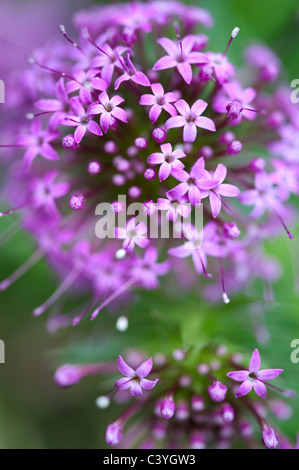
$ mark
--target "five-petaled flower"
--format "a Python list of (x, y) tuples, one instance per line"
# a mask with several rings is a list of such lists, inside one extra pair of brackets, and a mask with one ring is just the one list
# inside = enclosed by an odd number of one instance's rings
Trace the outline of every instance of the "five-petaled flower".
[(192, 52), (196, 37), (192, 35), (187, 35), (182, 40), (177, 42), (165, 37), (158, 39), (157, 41), (160, 45), (166, 51), (168, 55), (162, 57), (154, 64), (153, 70), (162, 70), (176, 67), (184, 80), (188, 84), (190, 84), (192, 80), (192, 68), (190, 64), (202, 65), (209, 62), (204, 53), (198, 52)]
[(190, 109), (190, 107), (186, 101), (181, 99), (176, 102), (175, 105), (177, 111), (182, 115), (169, 118), (164, 125), (166, 130), (179, 127), (184, 127), (183, 134), (183, 138), (184, 142), (194, 142), (196, 138), (197, 134), (197, 127), (214, 132), (216, 131), (216, 127), (212, 119), (200, 115), (204, 112), (208, 105), (206, 102), (200, 99), (195, 102)]
[(157, 164), (161, 164), (159, 171), (159, 180), (162, 181), (168, 178), (168, 177), (174, 168), (180, 169), (184, 168), (184, 165), (179, 159), (186, 157), (185, 153), (180, 149), (172, 150), (171, 144), (167, 143), (160, 146), (162, 153), (155, 153), (151, 154), (148, 158), (148, 163), (153, 165)]
[(252, 355), (249, 365), (249, 370), (242, 370), (229, 372), (227, 375), (230, 378), (238, 382), (243, 382), (236, 392), (236, 398), (246, 395), (254, 388), (257, 395), (264, 399), (266, 398), (267, 392), (266, 386), (264, 381), (273, 379), (279, 376), (283, 371), (283, 369), (268, 369), (260, 370), (261, 362), (260, 355), (258, 349), (255, 349)]
[(139, 103), (140, 105), (151, 106), (149, 117), (152, 123), (155, 123), (158, 119), (163, 109), (167, 112), (172, 116), (176, 116), (177, 112), (175, 108), (171, 103), (173, 103), (178, 100), (173, 92), (165, 93), (163, 86), (159, 83), (153, 83), (151, 87), (153, 94), (145, 94), (141, 96)]
[(150, 390), (154, 388), (159, 379), (149, 380), (145, 378), (150, 374), (153, 366), (153, 362), (151, 358), (144, 362), (135, 370), (130, 367), (124, 360), (120, 355), (118, 361), (118, 366), (119, 370), (125, 377), (122, 378), (116, 381), (114, 385), (117, 389), (121, 390), (125, 390), (130, 388), (130, 392), (131, 396), (141, 396), (143, 393), (142, 389), (146, 390)]

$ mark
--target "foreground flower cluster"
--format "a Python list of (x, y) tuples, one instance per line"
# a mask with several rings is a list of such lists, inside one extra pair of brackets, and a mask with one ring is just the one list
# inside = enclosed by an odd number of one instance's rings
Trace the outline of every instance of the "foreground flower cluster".
[[(279, 420), (289, 419), (292, 410), (287, 403), (274, 395), (278, 391), (289, 398), (293, 395), (291, 391), (282, 391), (268, 382), (282, 374), (283, 369), (268, 369), (260, 370), (261, 359), (257, 349), (253, 351), (248, 370), (243, 370), (241, 354), (230, 355), (224, 345), (216, 348), (208, 347), (199, 354), (194, 351), (174, 350), (171, 358), (163, 354), (156, 354), (154, 358), (155, 368), (151, 358), (141, 363), (143, 355), (135, 350), (128, 351), (128, 362), (137, 365), (135, 369), (119, 356), (118, 363), (119, 372), (124, 376), (114, 383), (114, 390), (97, 398), (96, 403), (100, 409), (107, 408), (112, 400), (126, 408), (119, 417), (106, 428), (106, 442), (112, 446), (118, 445), (122, 448), (189, 448), (194, 449), (217, 448), (228, 448), (240, 444), (250, 448), (259, 447), (257, 428), (259, 429), (260, 439), (266, 448), (292, 448), (292, 444), (271, 423), (271, 416)], [(76, 365), (65, 364), (55, 372), (55, 383), (61, 387), (70, 387), (89, 375), (117, 374), (116, 363), (107, 363)], [(244, 383), (238, 388), (227, 378)], [(238, 371), (227, 372), (232, 366)], [(155, 379), (147, 379), (151, 374)], [(103, 383), (108, 383), (108, 377)], [(255, 393), (251, 392), (252, 386)]]
[[(37, 252), (20, 268), (0, 285), (2, 291), (44, 256), (62, 278), (59, 288), (45, 303), (35, 309), (34, 314), (40, 315), (71, 287), (90, 293), (91, 301), (88, 309), (72, 320), (76, 325), (91, 309), (93, 320), (102, 308), (118, 298), (127, 299), (131, 288), (153, 289), (159, 287), (159, 278), (172, 270), (176, 275), (178, 285), (192, 271), (191, 260), (197, 274), (208, 279), (199, 283), (200, 295), (213, 301), (222, 298), (228, 304), (230, 295), (259, 279), (265, 284), (266, 300), (271, 298), (270, 286), (281, 275), (279, 263), (264, 253), (264, 241), (279, 235), (282, 228), (293, 238), (286, 226), (294, 220), (294, 210), (288, 202), (291, 196), (299, 194), (297, 136), (298, 111), (289, 100), (288, 91), (278, 81), (280, 61), (266, 46), (253, 45), (245, 51), (249, 81), (242, 84), (229, 57), (230, 47), (237, 47), (238, 27), (233, 30), (227, 46), (223, 37), (223, 51), (211, 52), (207, 35), (197, 30), (198, 26), (208, 28), (212, 26), (212, 18), (206, 10), (173, 2), (152, 1), (109, 6), (77, 13), (74, 20), (79, 36), (74, 39), (69, 36), (64, 26), (60, 25), (60, 40), (36, 51), (29, 60), (30, 65), (17, 83), (15, 77), (9, 85), (13, 88), (18, 114), (4, 125), (1, 138), (10, 169), (3, 192), (10, 208), (2, 216), (17, 212), (21, 214), (23, 227), (32, 233), (38, 244)], [(114, 239), (97, 239), (94, 232), (97, 220), (94, 214), (97, 204), (107, 201), (116, 217), (126, 209), (118, 199), (119, 194), (127, 196), (127, 203), (141, 202), (146, 220), (153, 219), (157, 213), (171, 222), (176, 238), (159, 239), (150, 237), (147, 224), (131, 216), (126, 225), (115, 228)], [(180, 220), (191, 216), (201, 204), (203, 208), (203, 227), (194, 229), (193, 224), (177, 225)], [(244, 206), (250, 206), (250, 213), (243, 211)]]

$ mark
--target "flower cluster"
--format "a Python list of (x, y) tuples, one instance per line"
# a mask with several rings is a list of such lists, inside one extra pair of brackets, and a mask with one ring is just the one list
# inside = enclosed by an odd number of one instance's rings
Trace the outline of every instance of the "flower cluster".
[[(72, 321), (75, 325), (93, 308), (93, 319), (104, 306), (119, 298), (126, 300), (132, 287), (153, 289), (159, 286), (159, 278), (173, 269), (179, 284), (191, 267), (187, 258), (191, 257), (196, 272), (210, 280), (200, 284), (201, 296), (213, 300), (221, 298), (228, 304), (230, 295), (260, 278), (269, 287), (280, 275), (280, 265), (264, 253), (264, 241), (279, 234), (282, 226), (292, 236), (286, 226), (294, 220), (294, 211), (288, 202), (291, 196), (299, 194), (298, 109), (293, 106), (283, 85), (275, 83), (279, 75), (280, 61), (266, 46), (254, 45), (247, 49), (245, 56), (251, 82), (242, 84), (229, 57), (230, 48), (235, 46), (239, 30), (235, 27), (224, 52), (211, 52), (207, 35), (198, 31), (197, 27), (210, 28), (214, 22), (206, 10), (173, 2), (153, 1), (145, 3), (138, 2), (102, 7), (76, 13), (74, 21), (79, 37), (72, 40), (63, 25), (58, 26), (62, 39), (33, 53), (28, 71), (7, 85), (15, 88), (16, 116), (13, 109), (2, 130), (12, 141), (1, 144), (9, 158), (9, 170), (3, 190), (10, 209), (1, 211), (1, 217), (18, 211), (22, 214), (22, 226), (33, 234), (38, 244), (37, 252), (21, 267), (0, 285), (3, 290), (43, 256), (61, 277), (61, 285), (46, 302), (35, 309), (34, 315), (41, 314), (72, 286), (91, 295), (89, 307)], [(167, 240), (151, 237), (146, 223), (131, 217), (127, 224), (116, 228), (114, 238), (96, 239), (94, 209), (100, 202), (108, 202), (116, 217), (126, 210), (118, 198), (119, 194), (126, 195), (128, 203), (140, 202), (147, 221), (160, 212), (173, 226), (173, 234)], [(177, 225), (181, 219), (191, 217), (200, 205), (204, 211), (202, 228)], [(253, 207), (247, 216), (243, 206)]]
[[(207, 347), (200, 353), (191, 349), (187, 351), (178, 348), (172, 352), (172, 357), (162, 354), (154, 355), (155, 369), (151, 358), (139, 365), (144, 356), (134, 349), (127, 352), (128, 362), (137, 366), (135, 370), (119, 355), (118, 368), (123, 377), (117, 380), (112, 391), (97, 398), (96, 403), (100, 409), (107, 408), (112, 400), (125, 407), (120, 416), (106, 428), (106, 442), (112, 446), (118, 445), (122, 448), (189, 448), (193, 449), (216, 448), (228, 448), (240, 444), (249, 448), (259, 447), (257, 436), (258, 428), (264, 446), (271, 449), (292, 447), (280, 431), (273, 427), (270, 415), (279, 420), (287, 420), (291, 414), (291, 407), (283, 400), (279, 399), (273, 395), (273, 390), (291, 398), (293, 392), (279, 389), (268, 382), (281, 374), (283, 369), (268, 369), (260, 370), (261, 360), (257, 349), (253, 351), (248, 370), (243, 370), (241, 354), (229, 354), (225, 346), (221, 345), (217, 347)], [(110, 363), (61, 366), (55, 373), (55, 381), (58, 386), (65, 387), (72, 386), (85, 377), (95, 374), (112, 374), (116, 372), (116, 363)], [(235, 389), (233, 383), (227, 377), (236, 381), (243, 381), (242, 387)], [(150, 374), (160, 377), (153, 380), (145, 378)], [(226, 372), (232, 367), (237, 368), (234, 372)], [(245, 397), (253, 387), (255, 392)], [(123, 428), (131, 427), (132, 433), (128, 428), (123, 435)], [(270, 396), (265, 401), (268, 387)], [(105, 378), (104, 384), (110, 380)]]

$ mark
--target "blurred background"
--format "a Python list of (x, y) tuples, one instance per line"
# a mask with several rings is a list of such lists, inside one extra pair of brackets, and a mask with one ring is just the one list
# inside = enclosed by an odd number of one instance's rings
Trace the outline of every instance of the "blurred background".
[[(46, 317), (34, 319), (31, 315), (32, 310), (53, 292), (56, 286), (56, 278), (42, 260), (38, 265), (6, 291), (0, 294), (0, 338), (5, 341), (6, 355), (6, 364), (0, 364), (0, 448), (101, 448), (105, 446), (103, 436), (105, 425), (115, 417), (115, 410), (100, 411), (95, 406), (95, 399), (100, 393), (98, 378), (91, 378), (68, 390), (58, 389), (53, 382), (53, 372), (60, 363), (115, 358), (125, 341), (121, 333), (114, 332), (112, 337), (108, 336), (115, 320), (94, 323), (84, 322), (82, 329), (68, 328), (53, 335), (46, 331)], [(252, 41), (261, 41), (272, 47), (283, 61), (285, 78), (289, 81), (299, 77), (298, 51), (299, 47), (299, 17), (298, 0), (225, 0), (203, 0), (199, 2), (195, 0), (191, 4), (197, 4), (210, 10), (215, 19), (215, 25), (210, 33), (212, 50), (222, 51), (225, 47), (230, 33), (235, 26), (240, 27), (241, 32), (229, 53), (231, 61), (242, 65), (242, 50)], [(27, 56), (31, 49), (41, 46), (47, 39), (58, 36), (57, 25), (63, 23), (71, 28), (72, 13), (78, 9), (86, 7), (92, 2), (81, 0), (72, 1), (46, 0), (1, 0), (0, 31), (0, 78), (4, 80), (9, 71), (21, 69), (25, 65)], [(284, 365), (284, 386), (299, 390), (299, 364), (292, 364), (290, 360), (291, 349), (290, 344), (293, 338), (299, 338), (299, 307), (298, 287), (295, 282), (299, 267), (298, 230), (292, 243), (285, 236), (267, 245), (267, 251), (278, 256), (284, 268), (282, 279), (275, 286), (276, 302), (266, 311), (266, 322), (270, 337), (269, 343), (259, 346), (263, 358), (270, 366)], [(251, 352), (256, 345), (252, 320), (243, 301), (234, 301), (222, 311), (213, 312), (217, 326), (213, 331), (216, 336), (232, 343), (239, 344), (242, 350)], [(190, 298), (166, 299), (158, 292), (149, 296), (141, 295), (133, 307), (131, 323), (136, 322), (136, 330), (142, 322), (139, 314), (142, 309), (142, 318), (150, 316), (153, 309), (157, 312), (161, 306), (171, 314), (171, 309), (188, 309), (197, 313), (199, 306), (198, 298), (191, 293)], [(26, 233), (19, 231), (0, 248), (0, 281), (10, 274), (34, 251), (34, 243)], [(298, 429), (299, 405), (296, 399), (291, 402), (294, 409), (293, 417), (281, 426), (288, 436), (294, 440)], [(4, 230), (17, 219), (13, 215), (9, 222), (0, 219), (0, 239)], [(71, 301), (66, 310), (72, 307)]]

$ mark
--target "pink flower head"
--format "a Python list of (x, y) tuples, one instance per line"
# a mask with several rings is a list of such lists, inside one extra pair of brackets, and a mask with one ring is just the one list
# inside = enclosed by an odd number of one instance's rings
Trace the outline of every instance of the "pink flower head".
[(108, 83), (103, 79), (98, 77), (99, 71), (96, 69), (91, 69), (87, 72), (83, 71), (85, 70), (80, 70), (74, 73), (75, 80), (69, 81), (66, 88), (67, 93), (71, 93), (75, 91), (79, 91), (79, 96), (82, 103), (88, 105), (92, 103), (92, 92), (95, 90), (101, 91), (105, 91), (108, 87)]
[(195, 36), (189, 35), (184, 37), (181, 41), (174, 41), (164, 37), (157, 40), (160, 45), (168, 54), (157, 61), (153, 67), (153, 70), (162, 70), (176, 67), (186, 83), (190, 84), (192, 80), (192, 68), (190, 64), (204, 64), (208, 61), (204, 53), (198, 52), (191, 52), (195, 43)]
[(92, 103), (89, 109), (90, 114), (94, 115), (96, 114), (100, 114), (100, 123), (101, 127), (106, 134), (112, 121), (113, 117), (114, 118), (126, 123), (127, 121), (127, 116), (126, 111), (119, 107), (119, 104), (123, 103), (124, 99), (118, 95), (113, 96), (110, 100), (108, 95), (105, 91), (100, 94), (98, 98), (98, 102)]
[(246, 395), (254, 388), (257, 395), (264, 399), (266, 398), (267, 392), (266, 386), (264, 381), (271, 380), (279, 376), (283, 371), (283, 369), (268, 369), (260, 370), (261, 362), (259, 351), (255, 349), (251, 357), (249, 365), (249, 370), (242, 370), (230, 372), (226, 375), (230, 378), (238, 382), (243, 382), (236, 392), (236, 398)]
[(157, 263), (158, 255), (158, 250), (154, 246), (149, 246), (146, 250), (142, 258), (136, 258), (134, 265), (131, 271), (132, 276), (146, 289), (154, 289), (159, 287), (158, 277), (164, 275), (168, 273), (170, 269), (170, 264), (169, 260), (163, 262)]
[(184, 164), (179, 159), (186, 157), (185, 153), (180, 149), (172, 150), (171, 144), (167, 143), (160, 146), (162, 153), (155, 153), (151, 154), (148, 158), (148, 163), (153, 165), (157, 164), (161, 164), (159, 171), (159, 180), (162, 181), (168, 178), (174, 168), (180, 169), (184, 168)]
[(111, 84), (112, 78), (116, 66), (119, 69), (123, 69), (120, 59), (120, 57), (124, 52), (128, 51), (128, 47), (122, 46), (118, 46), (112, 49), (110, 45), (106, 43), (101, 48), (100, 55), (96, 57), (92, 60), (92, 67), (97, 68), (97, 67), (101, 68), (101, 78), (107, 82), (108, 86)]
[(197, 132), (197, 127), (205, 129), (213, 132), (217, 131), (214, 122), (209, 118), (200, 115), (204, 112), (208, 105), (209, 104), (199, 98), (192, 106), (191, 109), (185, 100), (180, 100), (175, 103), (175, 107), (181, 116), (172, 117), (167, 120), (165, 124), (165, 129), (167, 130), (173, 128), (184, 127), (183, 132), (183, 138), (184, 142), (193, 142), (196, 140)]
[(143, 394), (142, 389), (149, 390), (153, 389), (159, 379), (155, 379), (154, 381), (146, 379), (146, 378), (151, 372), (153, 366), (153, 362), (151, 358), (144, 362), (134, 371), (124, 360), (120, 355), (118, 361), (118, 366), (119, 370), (125, 377), (122, 378), (116, 381), (114, 385), (118, 390), (125, 390), (130, 389), (131, 396), (140, 396)]
[(153, 94), (146, 94), (141, 96), (139, 103), (141, 105), (151, 106), (149, 114), (150, 119), (152, 123), (155, 123), (158, 119), (163, 109), (167, 112), (172, 116), (176, 116), (177, 112), (175, 108), (171, 103), (177, 101), (175, 94), (171, 92), (165, 94), (163, 86), (159, 83), (153, 83), (151, 87)]

